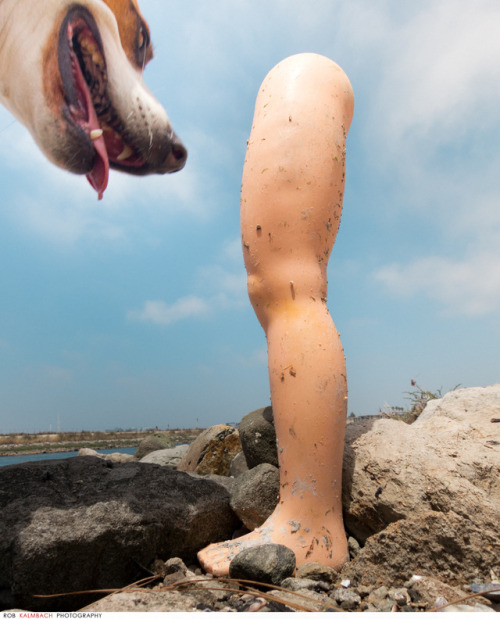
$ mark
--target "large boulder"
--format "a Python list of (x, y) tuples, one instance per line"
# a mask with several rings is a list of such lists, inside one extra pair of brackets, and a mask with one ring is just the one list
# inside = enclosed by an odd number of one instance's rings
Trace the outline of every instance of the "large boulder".
[[(431, 401), (416, 422), (411, 425), (393, 419), (382, 419), (348, 425), (344, 459), (343, 496), (345, 520), (348, 530), (361, 542), (396, 521), (410, 518), (430, 510), (446, 513), (452, 512), (465, 519), (470, 519), (487, 533), (493, 521), (500, 522), (500, 424), (491, 421), (500, 417), (500, 384), (489, 387), (465, 389), (450, 392), (441, 399)], [(500, 530), (497, 525), (496, 533), (500, 548)]]
[(342, 576), (364, 585), (402, 585), (415, 574), (435, 577), (451, 585), (462, 585), (478, 579), (484, 582), (489, 580), (491, 571), (498, 573), (500, 566), (500, 532), (498, 519), (485, 518), (480, 522), (460, 516), (452, 511), (445, 513), (433, 511), (424, 511), (391, 524), (379, 533), (370, 537), (355, 559), (342, 569)]
[(211, 427), (204, 431), (191, 443), (187, 452), (178, 464), (178, 471), (190, 471), (195, 472), (201, 475), (213, 474), (225, 476), (230, 476), (230, 466), (233, 459), (242, 449), (239, 437), (239, 433), (237, 429), (231, 426), (221, 424)]
[(32, 596), (105, 588), (120, 588), (146, 575), (144, 569), (156, 558), (180, 557), (187, 561), (195, 561), (197, 551), (209, 543), (229, 539), (240, 523), (230, 508), (228, 490), (214, 481), (151, 464), (135, 463), (115, 464), (93, 457), (60, 459), (0, 467), (0, 608), (67, 610), (79, 608), (89, 601), (84, 595), (45, 599)]

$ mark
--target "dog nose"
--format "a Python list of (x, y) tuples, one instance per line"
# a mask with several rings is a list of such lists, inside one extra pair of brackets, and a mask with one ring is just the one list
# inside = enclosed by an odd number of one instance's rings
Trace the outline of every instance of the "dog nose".
[(184, 166), (186, 162), (187, 158), (187, 151), (183, 144), (176, 134), (172, 132), (171, 143), (171, 149), (167, 159), (168, 172), (175, 172), (181, 170)]

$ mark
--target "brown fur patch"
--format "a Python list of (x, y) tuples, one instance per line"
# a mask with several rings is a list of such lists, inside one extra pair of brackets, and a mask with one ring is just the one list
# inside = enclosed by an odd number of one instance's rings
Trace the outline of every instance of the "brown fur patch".
[[(141, 69), (153, 56), (149, 29), (141, 14), (136, 0), (103, 0), (113, 12), (117, 20), (122, 46), (131, 63)], [(145, 47), (140, 47), (142, 43)]]

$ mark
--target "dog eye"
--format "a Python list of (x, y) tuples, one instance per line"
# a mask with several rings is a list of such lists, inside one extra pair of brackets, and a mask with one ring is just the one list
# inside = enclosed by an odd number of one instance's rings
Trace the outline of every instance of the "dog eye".
[(140, 26), (138, 30), (137, 39), (137, 52), (136, 56), (141, 66), (144, 66), (149, 59), (148, 56), (148, 50), (150, 42), (148, 30), (144, 26)]

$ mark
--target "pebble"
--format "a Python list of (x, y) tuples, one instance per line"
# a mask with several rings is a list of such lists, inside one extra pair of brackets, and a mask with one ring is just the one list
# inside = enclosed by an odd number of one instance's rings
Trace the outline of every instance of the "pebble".
[(437, 612), (495, 612), (493, 609), (487, 606), (480, 604), (472, 605), (459, 604), (455, 605), (450, 605)]
[(342, 588), (335, 590), (332, 597), (340, 606), (344, 610), (354, 610), (358, 608), (361, 602), (361, 598), (359, 594), (353, 590)]
[(500, 602), (500, 584), (473, 584), (468, 587), (472, 593), (479, 593), (485, 598), (490, 600), (494, 602)]

